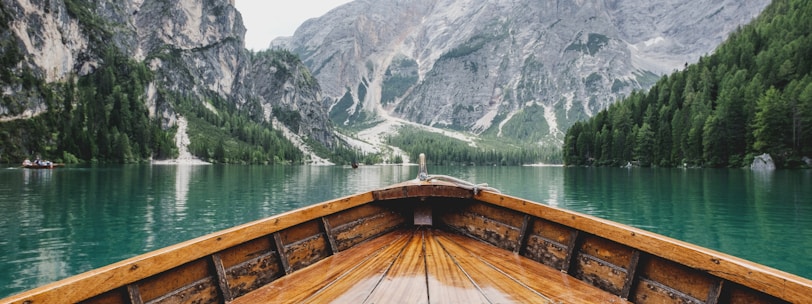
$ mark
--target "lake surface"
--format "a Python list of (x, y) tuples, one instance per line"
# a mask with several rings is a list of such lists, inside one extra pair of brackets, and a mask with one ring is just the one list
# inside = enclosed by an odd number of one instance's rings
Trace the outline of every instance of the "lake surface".
[[(364, 166), (355, 170), (343, 167), (206, 165), (200, 166), (170, 166), (127, 165), (121, 166), (71, 167), (52, 170), (0, 169), (0, 298), (137, 255), (229, 227), (323, 201), (412, 179), (418, 174), (415, 166)], [(487, 183), (507, 194), (627, 224), (734, 255), (812, 279), (812, 170), (782, 171), (760, 173), (737, 169), (641, 169), (530, 167), (429, 167), (429, 173), (450, 175), (478, 183)]]

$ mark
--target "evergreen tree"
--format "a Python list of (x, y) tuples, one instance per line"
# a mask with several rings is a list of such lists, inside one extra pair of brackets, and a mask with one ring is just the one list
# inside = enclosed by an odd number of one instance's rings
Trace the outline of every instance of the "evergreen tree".
[(651, 165), (652, 159), (651, 161), (652, 152), (654, 148), (655, 137), (655, 133), (651, 129), (648, 123), (644, 123), (637, 131), (637, 133), (634, 151), (635, 157), (640, 164), (642, 166), (646, 167)]
[(791, 130), (790, 107), (779, 91), (772, 86), (758, 101), (756, 109), (755, 120), (753, 125), (755, 141), (753, 148), (757, 153), (762, 152), (777, 155), (785, 155), (788, 151), (788, 147), (787, 143), (792, 141), (789, 132)]
[[(690, 164), (717, 167), (744, 167), (753, 155), (768, 152), (780, 165), (795, 166), (801, 164), (797, 160), (812, 153), (812, 89), (810, 85), (812, 81), (812, 37), (809, 33), (812, 28), (812, 2), (799, 0), (775, 0), (755, 22), (738, 30), (710, 56), (700, 58), (699, 62), (662, 79), (646, 93), (635, 93), (604, 111), (583, 125), (596, 127), (578, 129), (578, 137), (593, 138), (594, 153), (600, 158), (596, 165), (614, 165), (627, 159), (628, 147), (617, 147), (623, 145), (632, 146), (635, 159), (662, 166)], [(568, 156), (566, 160), (578, 161), (584, 158), (583, 142), (574, 137), (563, 150), (579, 154)], [(652, 149), (648, 138), (649, 130), (656, 135)], [(610, 119), (604, 124), (599, 122), (604, 112)], [(634, 137), (623, 136), (634, 132)]]

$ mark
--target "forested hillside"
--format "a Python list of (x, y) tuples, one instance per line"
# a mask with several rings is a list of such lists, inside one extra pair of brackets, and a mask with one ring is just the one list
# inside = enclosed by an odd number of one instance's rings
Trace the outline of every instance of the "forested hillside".
[(397, 134), (386, 139), (388, 144), (399, 147), (407, 153), (412, 160), (417, 160), (421, 153), (425, 154), (429, 163), (437, 165), (506, 165), (511, 166), (544, 163), (561, 164), (561, 151), (555, 148), (541, 147), (529, 148), (523, 147), (518, 143), (505, 140), (497, 141), (489, 141), (479, 140), (475, 145), (439, 134), (404, 126)]
[[(59, 162), (129, 163), (178, 157), (175, 135), (181, 143), (188, 136), (188, 149), (194, 156), (208, 162), (265, 164), (305, 162), (319, 156), (304, 151), (318, 149), (326, 159), (339, 149), (318, 84), (296, 55), (282, 51), (251, 52), (244, 49), (244, 28), (240, 14), (228, 0), (128, 1), (40, 1), (9, 0), (0, 2), (0, 157), (0, 163), (18, 163), (27, 158), (40, 157)], [(176, 133), (181, 124), (185, 127), (185, 133)]]
[(812, 2), (804, 0), (776, 0), (752, 23), (735, 32), (712, 55), (704, 57), (697, 63), (663, 78), (646, 93), (636, 92), (586, 121), (577, 123), (567, 131), (564, 148), (565, 163), (569, 165), (587, 165), (612, 166), (635, 162), (641, 166), (663, 166), (743, 167), (750, 164), (754, 155), (769, 153), (780, 167), (796, 167), (802, 165), (801, 158), (812, 155), (812, 60)]
[[(160, 121), (150, 118), (144, 102), (144, 84), (152, 80), (153, 74), (145, 65), (131, 61), (110, 48), (103, 55), (104, 64), (94, 73), (63, 83), (46, 83), (33, 77), (23, 84), (25, 89), (43, 100), (47, 111), (31, 119), (21, 119), (0, 123), (0, 143), (6, 159), (20, 159), (40, 156), (67, 162), (76, 162), (80, 160), (90, 160), (116, 162), (132, 162), (153, 157), (170, 157), (176, 152), (171, 134), (161, 129)], [(3, 98), (2, 106), (11, 109), (12, 114), (20, 114), (25, 107), (24, 100), (7, 97)], [(3, 76), (3, 83), (14, 82), (14, 76)]]

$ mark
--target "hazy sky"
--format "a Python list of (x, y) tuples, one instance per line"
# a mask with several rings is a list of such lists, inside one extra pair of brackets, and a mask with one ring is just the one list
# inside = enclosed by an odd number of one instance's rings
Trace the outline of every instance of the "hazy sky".
[(247, 30), (246, 37), (246, 48), (257, 51), (267, 48), (273, 39), (280, 36), (292, 36), (296, 28), (308, 19), (321, 16), (332, 9), (352, 0), (309, 0), (283, 1), (253, 0), (235, 0), (235, 6), (240, 12)]

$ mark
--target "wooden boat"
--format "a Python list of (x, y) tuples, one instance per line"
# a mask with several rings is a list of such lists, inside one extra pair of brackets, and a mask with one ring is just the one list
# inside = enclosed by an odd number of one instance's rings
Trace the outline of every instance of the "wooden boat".
[(33, 162), (27, 159), (22, 163), (22, 168), (31, 169), (51, 169), (61, 167), (65, 165), (61, 163), (54, 163), (50, 161), (40, 161), (39, 159)]
[(139, 256), (0, 300), (5, 303), (325, 303), (660, 303), (812, 303), (812, 281), (748, 261), (632, 227), (506, 195), (440, 177), (429, 176), (422, 171), (420, 179), (330, 201), (242, 225)]
[(52, 163), (47, 165), (43, 164), (35, 164), (30, 164), (24, 165), (21, 167), (28, 169), (52, 169), (62, 167), (64, 166), (64, 164), (58, 163)]

